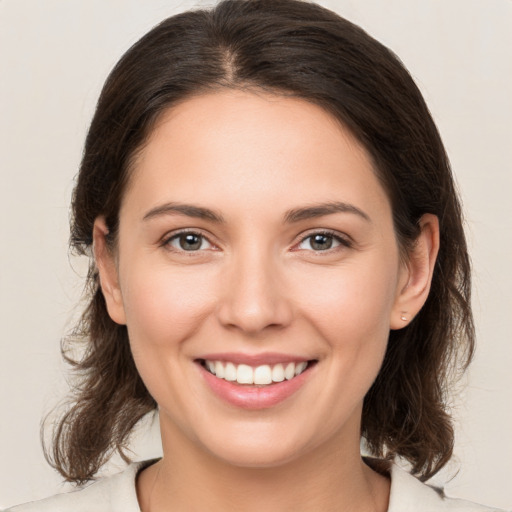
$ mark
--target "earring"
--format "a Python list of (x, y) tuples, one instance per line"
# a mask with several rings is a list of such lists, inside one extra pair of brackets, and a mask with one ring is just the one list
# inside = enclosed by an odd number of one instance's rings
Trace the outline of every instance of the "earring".
[(405, 312), (402, 312), (400, 319), (403, 321), (407, 321), (407, 318)]

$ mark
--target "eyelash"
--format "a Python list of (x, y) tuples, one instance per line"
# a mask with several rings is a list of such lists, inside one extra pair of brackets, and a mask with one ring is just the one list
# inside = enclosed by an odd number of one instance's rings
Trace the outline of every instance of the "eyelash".
[(166, 236), (162, 241), (161, 245), (169, 250), (176, 252), (188, 254), (188, 255), (192, 256), (196, 253), (202, 251), (188, 251), (181, 249), (174, 248), (169, 244), (174, 240), (178, 240), (180, 236), (187, 235), (193, 235), (198, 237), (203, 240), (206, 240), (209, 244), (213, 245), (207, 237), (201, 232), (189, 229), (185, 229), (180, 231), (172, 233), (170, 236)]
[(351, 248), (353, 245), (351, 241), (346, 237), (341, 236), (335, 232), (328, 230), (321, 230), (312, 232), (301, 238), (301, 239), (297, 245), (301, 245), (303, 243), (307, 240), (319, 235), (329, 237), (340, 244), (338, 247), (331, 248), (323, 250), (311, 251), (317, 254), (326, 253), (330, 254), (335, 251), (341, 248)]
[[(294, 246), (300, 245), (307, 240), (319, 235), (322, 236), (331, 237), (334, 241), (339, 243), (340, 245), (336, 247), (323, 250), (312, 250), (309, 252), (318, 253), (326, 253), (330, 254), (340, 248), (350, 248), (353, 246), (352, 242), (348, 238), (341, 236), (335, 232), (328, 230), (318, 230), (310, 233), (302, 237), (298, 243)], [(195, 253), (202, 252), (201, 250), (191, 251), (187, 251), (183, 249), (178, 249), (171, 246), (170, 243), (174, 240), (178, 240), (180, 236), (187, 235), (193, 235), (198, 237), (203, 240), (206, 240), (209, 244), (214, 245), (202, 232), (189, 229), (185, 229), (174, 233), (173, 233), (163, 239), (161, 245), (173, 251), (181, 253), (188, 253), (191, 257)], [(298, 251), (302, 249), (294, 249)]]

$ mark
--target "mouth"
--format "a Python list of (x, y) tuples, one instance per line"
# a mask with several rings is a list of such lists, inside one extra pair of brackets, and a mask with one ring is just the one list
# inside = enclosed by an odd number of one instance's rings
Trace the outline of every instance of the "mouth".
[(315, 368), (319, 361), (315, 359), (308, 360), (307, 358), (297, 355), (267, 352), (258, 354), (245, 354), (233, 352), (229, 353), (203, 354), (201, 358), (194, 359), (206, 385), (213, 394), (229, 405), (240, 409), (255, 410), (270, 409), (282, 403), (294, 403), (288, 401), (294, 396), (310, 381), (314, 380)]
[(209, 359), (199, 359), (198, 362), (207, 372), (219, 379), (235, 384), (246, 386), (254, 386), (263, 387), (270, 386), (287, 381), (291, 381), (316, 364), (317, 360), (299, 361), (291, 361), (283, 363), (271, 364), (261, 364), (257, 366), (253, 366), (246, 364), (237, 364), (234, 362)]

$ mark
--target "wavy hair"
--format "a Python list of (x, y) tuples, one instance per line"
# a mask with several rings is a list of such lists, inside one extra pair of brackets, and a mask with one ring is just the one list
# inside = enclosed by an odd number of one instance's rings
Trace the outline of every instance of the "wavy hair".
[[(436, 473), (451, 458), (454, 434), (447, 408), (447, 392), (460, 370), (465, 369), (473, 354), (474, 330), (470, 304), (470, 269), (460, 204), (442, 141), (420, 92), (404, 66), (392, 52), (355, 25), (323, 7), (300, 0), (226, 0), (209, 10), (190, 11), (165, 19), (129, 49), (106, 79), (85, 143), (83, 156), (72, 203), (71, 246), (78, 254), (90, 254), (94, 220), (101, 215), (105, 217), (113, 245), (118, 226), (119, 209), (133, 161), (162, 112), (194, 95), (222, 88), (260, 90), (304, 99), (322, 107), (347, 127), (373, 157), (378, 177), (391, 200), (395, 232), (404, 255), (419, 235), (418, 221), (425, 212), (439, 217), (441, 243), (429, 297), (421, 311), (405, 329), (391, 331), (383, 365), (364, 402), (361, 433), (372, 455), (387, 460), (399, 455), (410, 462), (414, 473), (424, 480)], [(139, 376), (129, 349), (127, 328), (110, 320), (99, 284), (97, 270), (91, 258), (86, 290), (87, 305), (73, 334), (63, 342), (63, 353), (78, 377), (67, 409), (53, 430), (53, 442), (46, 450), (47, 459), (67, 480), (82, 483), (92, 478), (116, 450), (127, 460), (126, 447), (136, 422), (158, 407)], [(71, 356), (76, 345), (82, 348), (80, 357)]]

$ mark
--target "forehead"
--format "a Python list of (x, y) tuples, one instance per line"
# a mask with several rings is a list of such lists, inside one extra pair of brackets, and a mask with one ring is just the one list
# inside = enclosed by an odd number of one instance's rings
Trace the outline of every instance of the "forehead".
[(347, 195), (354, 201), (371, 201), (387, 199), (375, 173), (372, 161), (367, 151), (337, 119), (320, 107), (302, 99), (269, 94), (232, 90), (222, 90), (192, 97), (171, 108), (160, 117), (142, 150), (135, 161), (126, 200), (136, 196), (155, 202), (169, 200), (192, 201), (199, 198), (217, 208), (226, 194), (236, 195), (244, 200), (245, 204), (256, 203), (291, 207), (297, 202), (301, 203), (344, 200)]

